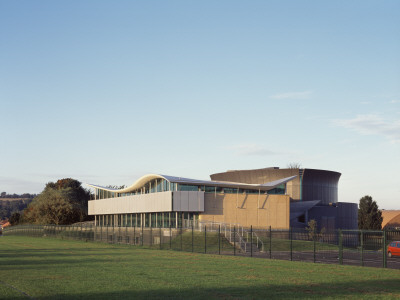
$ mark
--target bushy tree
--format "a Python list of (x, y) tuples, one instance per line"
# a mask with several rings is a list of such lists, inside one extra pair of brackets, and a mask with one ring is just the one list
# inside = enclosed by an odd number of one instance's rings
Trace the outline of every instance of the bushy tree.
[(21, 218), (21, 214), (18, 212), (14, 212), (10, 217), (9, 221), (11, 225), (15, 225), (19, 224)]
[(318, 230), (317, 221), (313, 219), (311, 219), (307, 224), (306, 230), (307, 230), (309, 237), (310, 240), (318, 239), (322, 238), (325, 232), (325, 228), (321, 228), (320, 232), (318, 234), (317, 228)]
[(40, 224), (49, 224), (66, 225), (83, 221), (88, 219), (87, 210), (88, 201), (90, 198), (90, 192), (84, 189), (79, 181), (69, 178), (61, 179), (56, 182), (51, 182), (47, 183), (43, 192), (36, 197), (24, 212), (23, 218), (25, 222)]
[(379, 209), (377, 203), (373, 200), (371, 196), (366, 195), (360, 199), (359, 203), (358, 216), (358, 228), (368, 230), (382, 230), (382, 223), (383, 219), (382, 217), (382, 213)]

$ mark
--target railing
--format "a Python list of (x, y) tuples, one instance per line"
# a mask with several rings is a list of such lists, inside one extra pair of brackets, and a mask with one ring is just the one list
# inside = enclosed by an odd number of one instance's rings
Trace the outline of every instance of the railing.
[(259, 237), (255, 231), (246, 231), (246, 239), (248, 243), (249, 241), (249, 236), (251, 236), (250, 242), (256, 245), (259, 250), (259, 251), (264, 252), (264, 245), (263, 241)]
[(24, 225), (5, 227), (2, 232), (4, 237), (14, 235), (40, 237), (49, 237), (109, 243), (119, 243), (151, 248), (194, 252), (232, 255), (253, 256), (265, 258), (281, 259), (339, 264), (347, 264), (364, 266), (400, 268), (400, 257), (387, 258), (387, 247), (391, 242), (400, 240), (400, 231), (396, 230), (387, 231), (343, 230), (324, 232), (311, 231), (306, 229), (274, 230), (270, 228), (253, 230), (230, 224), (208, 222), (199, 224), (197, 227), (187, 228), (102, 227), (91, 224), (77, 224), (69, 226), (53, 225)]

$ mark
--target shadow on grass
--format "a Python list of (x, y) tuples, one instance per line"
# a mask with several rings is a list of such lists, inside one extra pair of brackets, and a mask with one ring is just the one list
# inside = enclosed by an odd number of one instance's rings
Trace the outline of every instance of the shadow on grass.
[(37, 299), (44, 299), (48, 300), (53, 299), (222, 299), (226, 299), (230, 298), (239, 299), (281, 299), (285, 298), (294, 299), (302, 299), (332, 297), (346, 297), (363, 298), (367, 297), (376, 298), (390, 298), (397, 299), (400, 295), (400, 286), (398, 280), (373, 280), (371, 281), (357, 281), (342, 283), (329, 283), (308, 285), (288, 284), (272, 285), (267, 282), (263, 285), (251, 285), (248, 287), (242, 287), (206, 288), (198, 287), (194, 288), (168, 289), (162, 289), (143, 291), (128, 290), (103, 293), (93, 293), (89, 292), (85, 293), (67, 294), (60, 293), (45, 297), (40, 297)]

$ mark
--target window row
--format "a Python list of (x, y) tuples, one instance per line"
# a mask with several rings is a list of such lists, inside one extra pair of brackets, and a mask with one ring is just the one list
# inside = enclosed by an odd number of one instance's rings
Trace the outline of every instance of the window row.
[(128, 193), (119, 193), (96, 189), (96, 199), (102, 199), (144, 194), (160, 192), (171, 191), (203, 191), (206, 193), (220, 193), (237, 194), (235, 193), (244, 194), (242, 193), (251, 194), (259, 194), (257, 193), (266, 194), (285, 194), (286, 188), (286, 184), (282, 184), (275, 188), (267, 191), (267, 192), (256, 189), (250, 189), (232, 188), (213, 186), (199, 185), (195, 185), (179, 184), (170, 182), (164, 179), (155, 179), (145, 184), (142, 188)]
[(142, 227), (181, 228), (189, 228), (197, 224), (198, 220), (198, 213), (184, 212), (160, 212), (158, 213), (142, 213), (124, 214), (102, 215), (95, 215), (95, 221), (97, 226), (125, 227)]

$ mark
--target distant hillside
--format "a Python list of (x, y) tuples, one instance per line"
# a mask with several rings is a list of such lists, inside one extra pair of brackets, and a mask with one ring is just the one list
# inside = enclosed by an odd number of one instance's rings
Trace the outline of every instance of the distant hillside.
[(33, 198), (0, 198), (0, 220), (3, 219), (7, 219), (15, 212), (20, 212), (20, 213), (28, 206), (30, 202), (32, 202)]
[(24, 200), (22, 201), (28, 200), (30, 201), (34, 199), (32, 198), (0, 198), (0, 201), (19, 201)]

